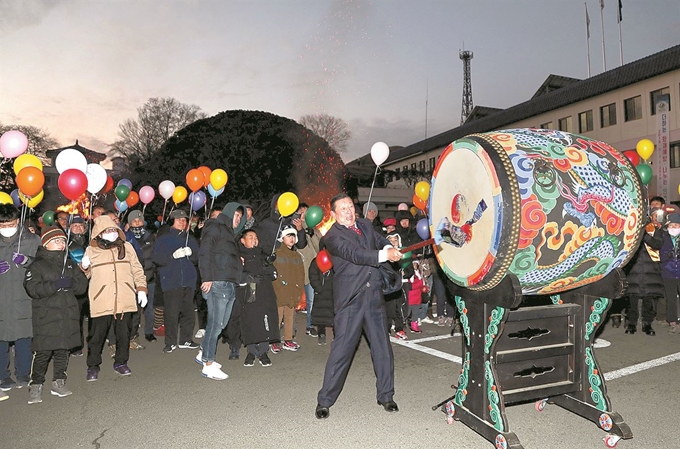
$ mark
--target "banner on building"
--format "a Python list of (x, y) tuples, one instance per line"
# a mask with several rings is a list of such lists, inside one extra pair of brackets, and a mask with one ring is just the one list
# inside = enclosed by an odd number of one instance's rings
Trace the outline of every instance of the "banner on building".
[(667, 94), (663, 95), (659, 95), (656, 100), (657, 132), (656, 151), (658, 164), (656, 168), (657, 176), (657, 186), (658, 194), (664, 198), (667, 202), (671, 202), (670, 193), (670, 161), (669, 148), (670, 144), (669, 125), (669, 115), (670, 95)]

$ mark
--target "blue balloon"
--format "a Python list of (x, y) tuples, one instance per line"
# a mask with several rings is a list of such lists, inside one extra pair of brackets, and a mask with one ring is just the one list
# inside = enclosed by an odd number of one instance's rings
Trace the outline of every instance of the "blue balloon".
[(154, 223), (154, 224), (156, 228), (160, 228), (161, 224), (157, 219)]
[(192, 210), (196, 211), (201, 209), (205, 205), (206, 201), (206, 196), (204, 192), (199, 190), (200, 191), (192, 192), (189, 196), (189, 201)]
[(416, 226), (416, 230), (421, 239), (426, 240), (430, 237), (430, 230), (428, 220), (427, 218), (422, 218), (417, 222)]
[(126, 178), (122, 178), (117, 184), (117, 186), (125, 185), (126, 186), (131, 190), (132, 190), (132, 184), (130, 180)]
[(128, 208), (128, 204), (124, 201), (116, 200), (115, 203), (117, 209), (121, 212), (125, 212)]
[(18, 208), (20, 208), (22, 204), (21, 199), (20, 201), (19, 193), (18, 189), (14, 189), (11, 193), (10, 195), (13, 201), (13, 205)]
[(214, 198), (222, 194), (223, 193), (225, 188), (223, 187), (220, 189), (216, 191), (212, 186), (210, 183), (208, 186), (208, 191), (211, 197)]

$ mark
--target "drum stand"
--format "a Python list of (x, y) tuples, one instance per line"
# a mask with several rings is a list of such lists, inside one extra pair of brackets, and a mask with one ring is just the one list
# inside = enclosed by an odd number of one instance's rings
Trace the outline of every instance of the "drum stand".
[(634, 435), (618, 413), (612, 411), (604, 376), (597, 363), (593, 348), (595, 330), (601, 325), (612, 300), (622, 296), (627, 288), (622, 270), (616, 269), (603, 279), (551, 298), (554, 305), (518, 308), (522, 301), (521, 287), (516, 277), (510, 274), (496, 287), (487, 291), (473, 291), (451, 284), (451, 292), (455, 295), (463, 331), (463, 360), (455, 395), (434, 407), (442, 409), (451, 424), (455, 420), (461, 421), (500, 449), (524, 449), (515, 433), (510, 431), (505, 412), (505, 404), (534, 401), (537, 410), (541, 412), (547, 403), (556, 404), (596, 424), (610, 434), (604, 437), (606, 447), (615, 447), (619, 439), (629, 439)]

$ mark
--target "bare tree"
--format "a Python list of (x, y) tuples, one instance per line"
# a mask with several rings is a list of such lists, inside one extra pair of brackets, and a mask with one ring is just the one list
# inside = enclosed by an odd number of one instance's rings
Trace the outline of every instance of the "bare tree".
[(207, 116), (199, 106), (184, 104), (171, 97), (164, 98), (151, 98), (141, 107), (137, 109), (138, 115), (137, 119), (128, 119), (119, 126), (119, 139), (112, 144), (111, 150), (126, 158), (130, 167), (134, 167), (149, 161), (154, 154), (159, 150), (163, 143), (181, 129), (194, 122)]
[(339, 153), (344, 153), (347, 149), (348, 142), (351, 137), (351, 132), (347, 123), (342, 119), (325, 114), (319, 113), (320, 114), (305, 115), (300, 118), (299, 123), (307, 128), (328, 142), (329, 146)]
[[(26, 153), (34, 155), (39, 158), (44, 166), (50, 162), (46, 155), (46, 151), (52, 149), (59, 147), (58, 141), (50, 135), (48, 131), (31, 125), (4, 125), (0, 123), (0, 135), (10, 130), (17, 130), (25, 134), (28, 140), (28, 146)], [(5, 189), (14, 188), (14, 176), (12, 164), (0, 164), (0, 188)]]

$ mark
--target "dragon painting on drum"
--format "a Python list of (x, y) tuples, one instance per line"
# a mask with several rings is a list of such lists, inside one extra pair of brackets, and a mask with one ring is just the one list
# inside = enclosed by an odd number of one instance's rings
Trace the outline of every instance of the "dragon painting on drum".
[(537, 129), (514, 129), (471, 135), (453, 142), (443, 152), (433, 174), (429, 204), (430, 224), (435, 240), (438, 261), (449, 278), (458, 285), (473, 290), (487, 290), (495, 287), (508, 272), (519, 278), (523, 294), (554, 294), (597, 281), (617, 267), (624, 266), (634, 253), (641, 238), (646, 208), (639, 176), (627, 158), (606, 143), (560, 131)]

